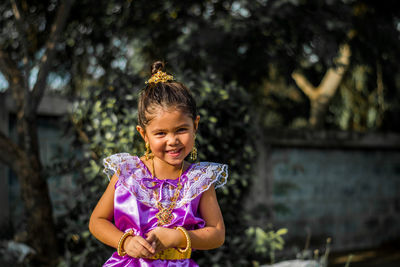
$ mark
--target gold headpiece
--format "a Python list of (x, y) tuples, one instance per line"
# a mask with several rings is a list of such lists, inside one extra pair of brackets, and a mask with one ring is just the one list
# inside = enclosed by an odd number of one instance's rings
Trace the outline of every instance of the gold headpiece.
[(145, 82), (147, 83), (146, 84), (152, 83), (167, 82), (174, 79), (175, 78), (171, 75), (168, 75), (168, 74), (160, 70), (158, 70), (157, 73), (153, 74), (149, 80)]

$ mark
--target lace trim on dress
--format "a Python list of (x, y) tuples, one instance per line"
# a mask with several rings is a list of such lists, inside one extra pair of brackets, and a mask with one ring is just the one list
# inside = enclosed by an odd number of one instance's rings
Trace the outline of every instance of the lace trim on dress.
[(187, 180), (182, 189), (183, 191), (182, 198), (177, 200), (177, 206), (181, 206), (189, 202), (194, 199), (202, 193), (208, 190), (213, 183), (216, 189), (222, 186), (226, 183), (228, 174), (227, 165), (223, 164), (214, 163), (208, 162), (201, 162), (193, 165), (192, 169), (186, 174)]
[[(169, 179), (163, 180), (151, 177), (151, 173), (144, 164), (137, 156), (133, 156), (128, 153), (118, 153), (104, 159), (104, 171), (110, 179), (114, 173), (118, 173), (118, 182), (123, 186), (139, 201), (151, 207), (155, 207), (158, 200), (163, 204), (170, 205), (177, 185), (177, 180)], [(215, 188), (219, 188), (226, 183), (228, 175), (228, 166), (224, 164), (213, 163), (209, 162), (201, 162), (193, 164), (182, 174), (181, 179), (182, 188), (181, 193), (178, 198), (176, 208), (180, 207), (188, 203), (205, 191), (209, 189), (212, 184), (215, 184)], [(157, 199), (156, 196), (160, 197)]]

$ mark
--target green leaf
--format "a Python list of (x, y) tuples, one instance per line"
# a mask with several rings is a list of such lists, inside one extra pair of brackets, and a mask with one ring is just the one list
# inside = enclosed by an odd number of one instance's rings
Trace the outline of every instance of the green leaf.
[(276, 233), (278, 235), (283, 235), (287, 234), (288, 230), (287, 228), (283, 228), (279, 229)]

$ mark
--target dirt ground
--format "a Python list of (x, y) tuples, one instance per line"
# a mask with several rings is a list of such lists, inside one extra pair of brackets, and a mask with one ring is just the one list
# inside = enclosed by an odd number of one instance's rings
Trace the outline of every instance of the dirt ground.
[(373, 248), (364, 250), (354, 251), (349, 251), (337, 253), (332, 253), (329, 258), (329, 267), (341, 267), (345, 266), (348, 259), (351, 254), (351, 261), (349, 267), (400, 267), (400, 243), (398, 244), (389, 244), (382, 246), (378, 248)]

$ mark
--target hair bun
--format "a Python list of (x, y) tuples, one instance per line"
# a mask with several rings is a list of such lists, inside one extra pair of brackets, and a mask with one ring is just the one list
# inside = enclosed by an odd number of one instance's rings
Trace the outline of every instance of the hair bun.
[(165, 63), (161, 61), (158, 61), (154, 62), (151, 66), (151, 73), (152, 75), (156, 73), (160, 70), (162, 71), (164, 69), (165, 65)]

